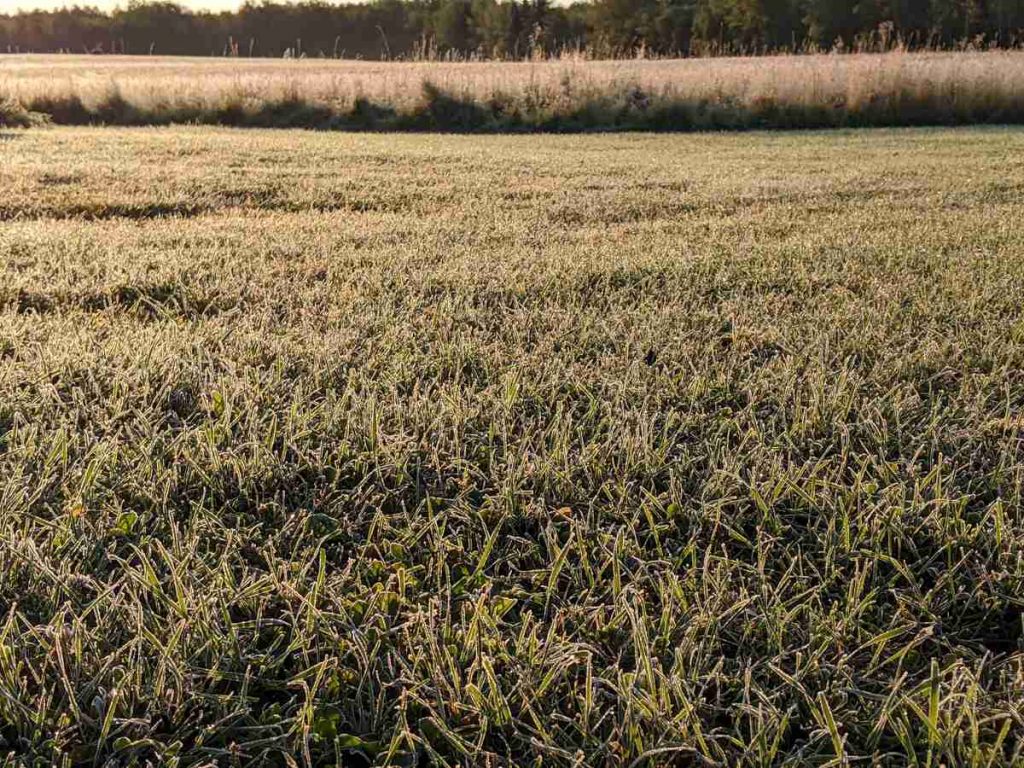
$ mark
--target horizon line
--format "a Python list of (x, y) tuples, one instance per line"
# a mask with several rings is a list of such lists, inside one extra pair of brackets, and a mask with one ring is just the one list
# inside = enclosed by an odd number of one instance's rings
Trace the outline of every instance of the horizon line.
[[(76, 8), (93, 8), (103, 12), (108, 12), (127, 9), (130, 4), (128, 0), (27, 0), (23, 2), (19, 0), (0, 0), (0, 15), (40, 12), (48, 12)], [(211, 13), (238, 12), (247, 0), (166, 0), (187, 10), (200, 13), (207, 12)], [(372, 4), (376, 0), (266, 0), (272, 4), (289, 4), (293, 5), (312, 2), (338, 6), (347, 5)], [(575, 2), (589, 2), (589, 0), (552, 0), (552, 5), (561, 6), (571, 5)], [(142, 0), (143, 4), (161, 2), (165, 0)]]

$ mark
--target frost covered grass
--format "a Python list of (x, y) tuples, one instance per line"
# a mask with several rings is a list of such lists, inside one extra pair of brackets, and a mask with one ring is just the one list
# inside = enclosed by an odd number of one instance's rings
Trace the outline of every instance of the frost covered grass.
[(24, 764), (123, 764), (754, 765), (1019, 765), (1022, 759), (1024, 558), (1024, 326), (1019, 298), (1024, 294), (1024, 132), (1008, 128), (681, 136), (385, 136), (199, 129), (56, 129), (6, 133), (0, 154), (0, 745)]

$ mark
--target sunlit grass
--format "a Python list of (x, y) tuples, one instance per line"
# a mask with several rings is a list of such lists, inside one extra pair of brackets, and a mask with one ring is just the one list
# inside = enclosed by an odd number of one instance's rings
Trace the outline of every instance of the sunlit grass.
[(505, 131), (539, 130), (564, 131), (608, 128), (670, 130), (1019, 123), (1024, 120), (1024, 53), (1017, 51), (906, 53), (648, 61), (591, 61), (574, 57), (521, 63), (367, 62), (319, 60), (201, 59), (148, 57), (8, 56), (0, 58), (0, 94), (63, 124), (105, 123), (119, 125), (186, 123), (336, 129)]

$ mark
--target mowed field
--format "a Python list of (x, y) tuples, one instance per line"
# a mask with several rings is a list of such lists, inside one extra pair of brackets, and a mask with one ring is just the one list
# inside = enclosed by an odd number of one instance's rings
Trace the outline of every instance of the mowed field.
[(1013, 766), (1024, 760), (1024, 257), (1024, 130), (1005, 128), (783, 134), (531, 136), (372, 135), (192, 128), (60, 128), (0, 134), (0, 746), (26, 764), (307, 765), (828, 765)]

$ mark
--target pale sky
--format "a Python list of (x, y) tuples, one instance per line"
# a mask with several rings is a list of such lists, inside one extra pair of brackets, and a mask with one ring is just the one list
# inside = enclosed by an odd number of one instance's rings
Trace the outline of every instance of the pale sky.
[[(77, 5), (82, 6), (97, 7), (104, 11), (108, 11), (118, 6), (123, 7), (127, 6), (128, 0), (0, 0), (0, 13), (9, 13), (25, 10), (43, 9), (48, 10)], [(244, 0), (174, 0), (178, 4), (194, 10), (236, 10)], [(366, 0), (326, 0), (335, 4), (343, 4), (349, 2), (360, 2)], [(297, 2), (300, 0), (282, 0), (286, 2)], [(556, 5), (565, 3), (555, 2)]]
[[(97, 7), (103, 10), (109, 10), (119, 6), (123, 7), (127, 5), (127, 0), (0, 0), (0, 13), (37, 9), (53, 9), (75, 5)], [(211, 10), (236, 10), (244, 0), (175, 0), (179, 4), (194, 10), (206, 9)], [(330, 0), (336, 3), (347, 0)]]

